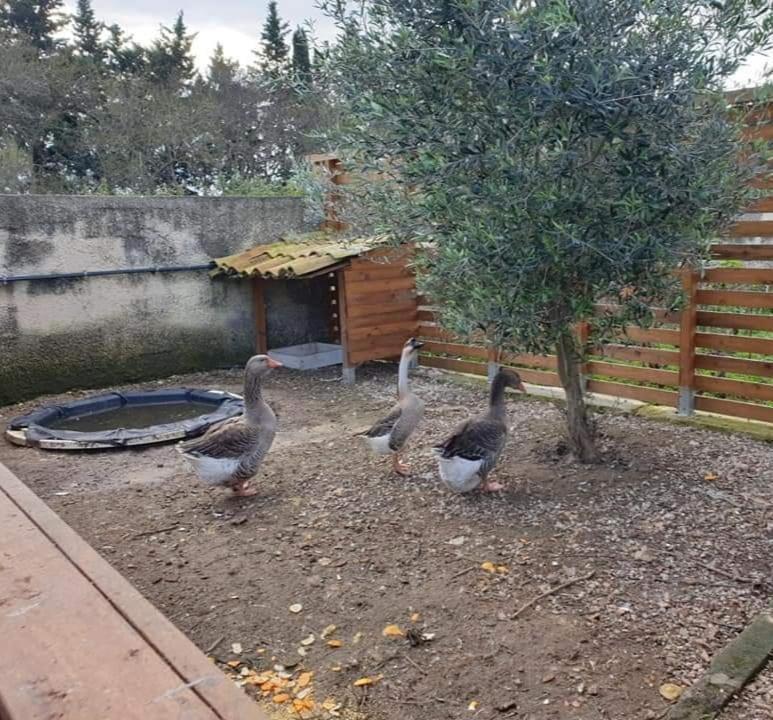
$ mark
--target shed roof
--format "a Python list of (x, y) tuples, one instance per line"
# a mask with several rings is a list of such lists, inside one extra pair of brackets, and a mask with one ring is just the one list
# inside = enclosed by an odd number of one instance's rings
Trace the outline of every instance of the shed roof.
[(261, 277), (269, 279), (300, 278), (306, 277), (334, 268), (352, 257), (356, 257), (385, 243), (385, 238), (381, 236), (367, 238), (343, 239), (330, 233), (321, 231), (306, 234), (289, 236), (280, 242), (257, 246), (233, 255), (214, 259), (216, 268), (212, 271), (214, 275), (223, 273), (243, 277)]

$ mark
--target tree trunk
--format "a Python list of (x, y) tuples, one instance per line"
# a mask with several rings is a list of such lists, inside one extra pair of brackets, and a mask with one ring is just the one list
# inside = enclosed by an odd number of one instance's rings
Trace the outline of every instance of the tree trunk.
[(572, 334), (568, 331), (564, 331), (561, 335), (557, 345), (558, 367), (560, 379), (566, 395), (568, 437), (571, 448), (577, 459), (584, 463), (597, 463), (601, 461), (601, 457), (596, 447), (592, 429), (589, 423), (584, 397), (584, 390), (580, 371), (581, 357)]

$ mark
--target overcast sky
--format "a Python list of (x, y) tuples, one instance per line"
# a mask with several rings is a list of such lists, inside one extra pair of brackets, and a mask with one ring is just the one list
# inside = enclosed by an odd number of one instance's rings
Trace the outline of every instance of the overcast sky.
[[(216, 43), (221, 42), (227, 55), (248, 66), (253, 60), (252, 51), (258, 46), (268, 0), (134, 0), (128, 3), (124, 0), (93, 0), (93, 6), (98, 19), (107, 24), (117, 23), (138, 42), (145, 45), (157, 36), (160, 23), (171, 25), (180, 9), (184, 10), (186, 24), (191, 32), (197, 33), (193, 47), (200, 69), (204, 69)], [(316, 7), (316, 0), (278, 0), (279, 13), (290, 25), (292, 29), (308, 20), (314, 23), (316, 37), (330, 40), (335, 34), (331, 23)], [(733, 80), (731, 87), (746, 87), (760, 84), (765, 66), (773, 64), (773, 58), (756, 57)], [(73, 12), (76, 0), (64, 0), (67, 10)]]

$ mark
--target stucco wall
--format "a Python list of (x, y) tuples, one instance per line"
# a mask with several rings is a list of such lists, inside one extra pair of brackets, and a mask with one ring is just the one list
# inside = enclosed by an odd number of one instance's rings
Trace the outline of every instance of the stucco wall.
[[(46, 393), (159, 377), (176, 373), (242, 363), (254, 351), (255, 341), (251, 284), (247, 281), (210, 277), (206, 270), (31, 281), (0, 284), (0, 405)], [(302, 202), (296, 198), (132, 198), (57, 196), (0, 196), (0, 276), (203, 264), (213, 258), (277, 239), (285, 232), (302, 229)]]

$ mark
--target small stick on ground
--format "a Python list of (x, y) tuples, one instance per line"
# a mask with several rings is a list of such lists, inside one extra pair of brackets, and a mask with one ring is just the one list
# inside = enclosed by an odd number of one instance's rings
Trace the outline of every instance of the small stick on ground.
[(561, 585), (547, 591), (529, 601), (520, 608), (516, 612), (512, 617), (514, 619), (518, 618), (521, 614), (539, 601), (564, 589), (579, 582), (587, 580), (591, 578), (596, 574), (594, 569), (587, 574), (583, 576), (575, 578)]
[(205, 654), (208, 655), (215, 650), (215, 649), (225, 638), (224, 634), (218, 638), (205, 649)]
[(170, 532), (178, 529), (181, 526), (178, 524), (176, 525), (142, 532), (134, 535), (129, 538), (132, 539), (137, 539), (148, 536)]
[(403, 654), (400, 656), (404, 659), (414, 667), (422, 674), (427, 675), (427, 671), (410, 658), (407, 654)]
[(451, 576), (451, 579), (455, 579), (475, 570), (478, 566), (473, 566), (462, 570), (458, 572)]
[(708, 564), (708, 563), (699, 562), (698, 565), (703, 568), (713, 572), (728, 579), (745, 584), (754, 584), (754, 580), (738, 576)]

